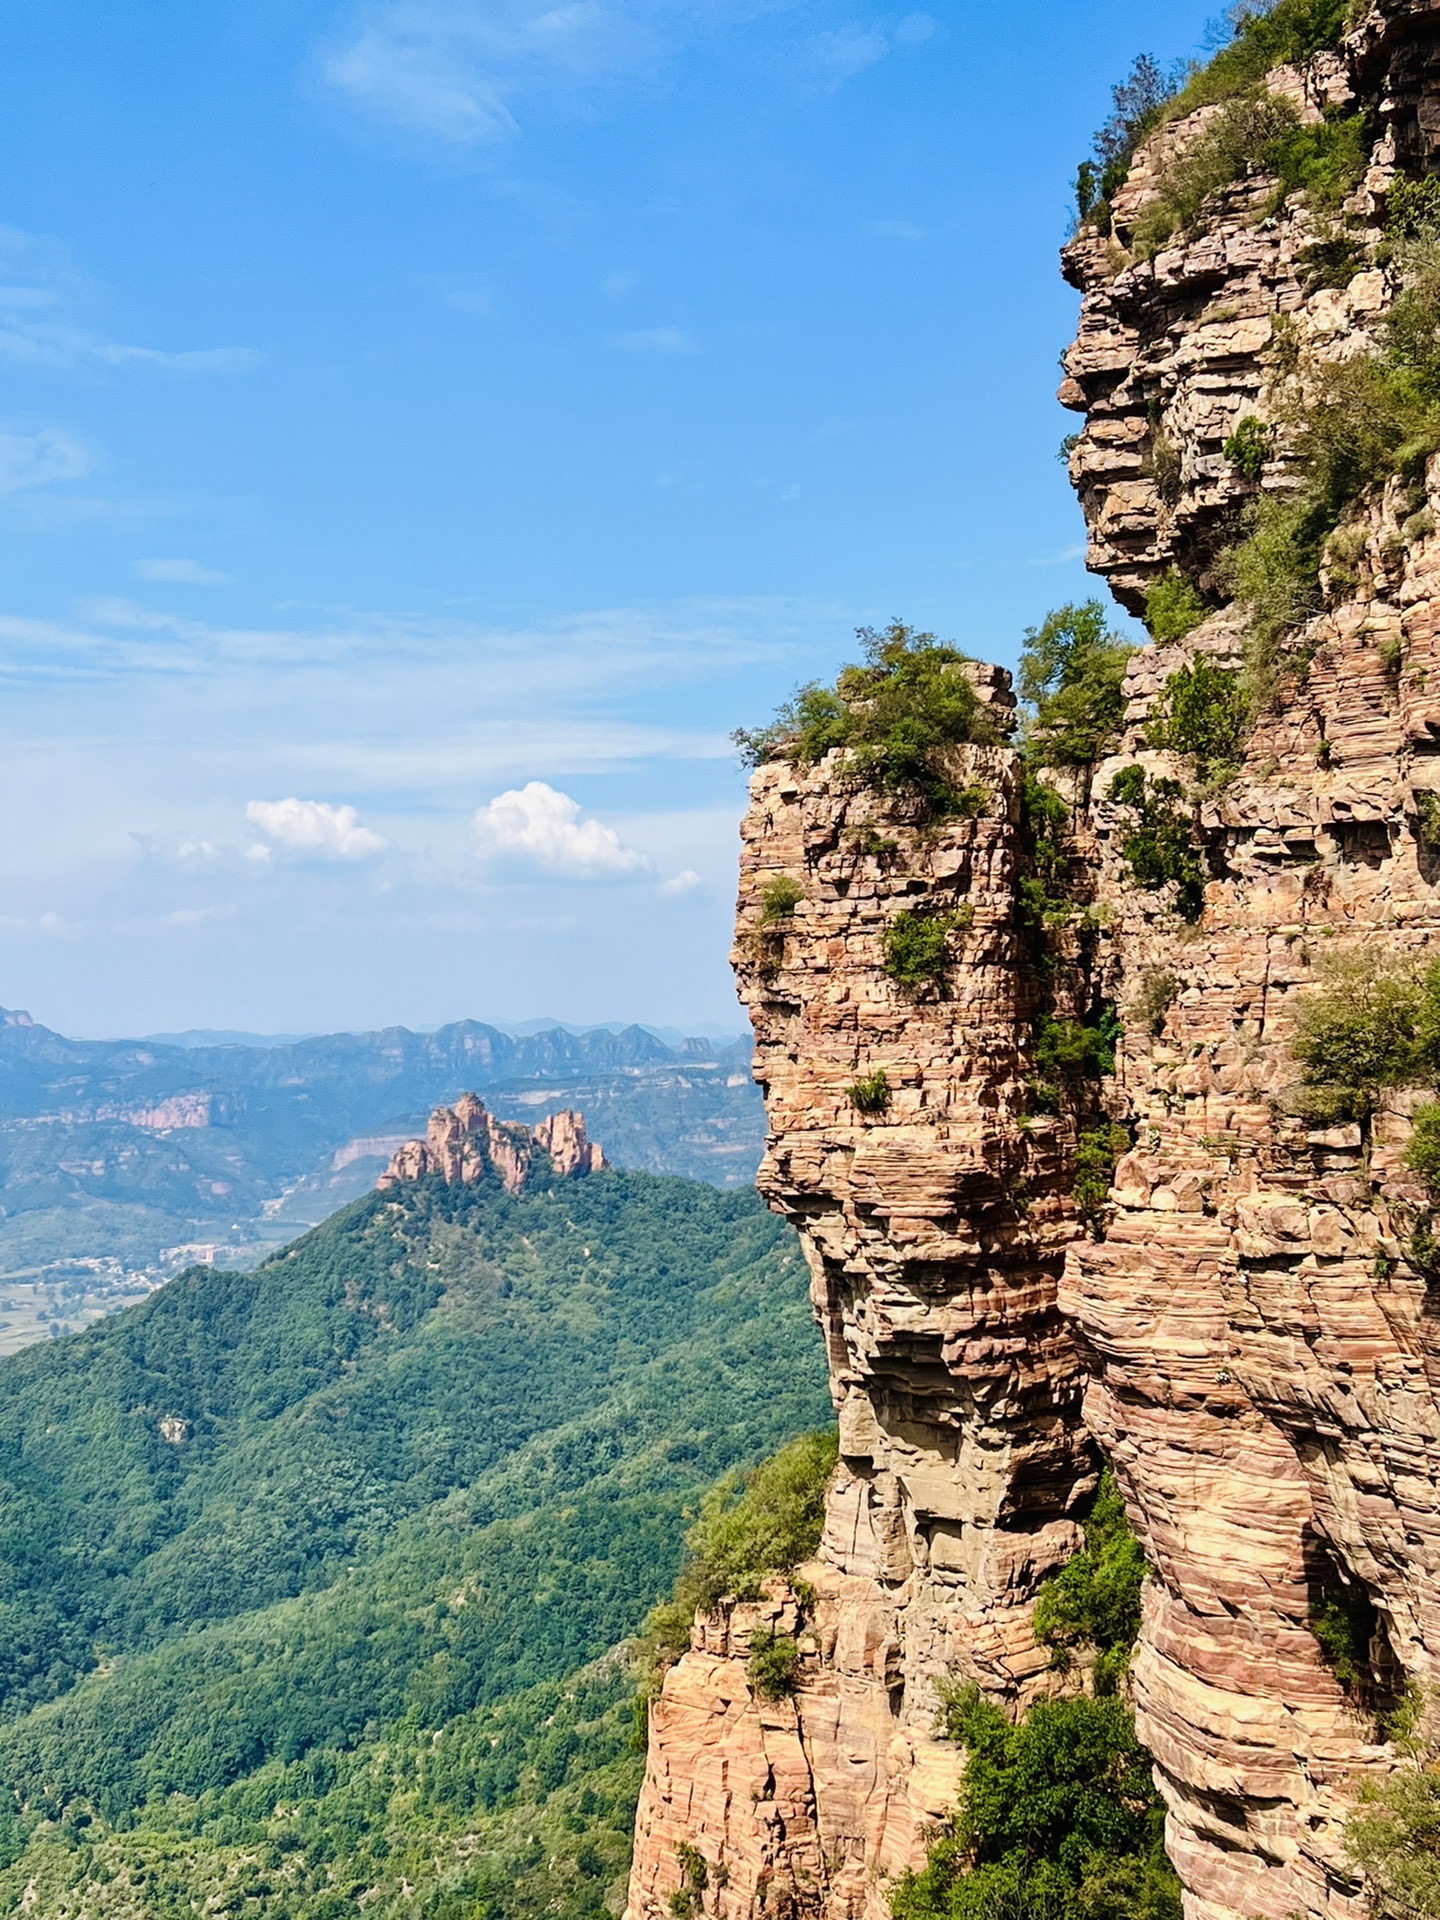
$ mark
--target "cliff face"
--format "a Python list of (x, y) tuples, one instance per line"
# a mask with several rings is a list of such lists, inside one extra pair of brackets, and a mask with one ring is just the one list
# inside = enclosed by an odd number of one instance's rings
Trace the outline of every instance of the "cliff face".
[[(968, 1679), (1012, 1709), (1059, 1682), (1029, 1627), (1036, 1585), (1073, 1550), (1101, 1448), (1112, 1462), (1151, 1567), (1132, 1681), (1140, 1735), (1153, 1752), (1189, 1920), (1359, 1916), (1367, 1906), (1341, 1837), (1358, 1785), (1396, 1765), (1377, 1712), (1406, 1680), (1433, 1687), (1440, 1661), (1440, 1343), (1433, 1282), (1406, 1254), (1425, 1196), (1403, 1164), (1415, 1094), (1392, 1093), (1363, 1126), (1292, 1118), (1294, 1016), (1331, 952), (1433, 956), (1440, 933), (1440, 859), (1428, 829), (1440, 775), (1440, 455), (1363, 507), (1316, 614), (1292, 641), (1298, 666), (1259, 714), (1235, 777), (1208, 789), (1183, 758), (1148, 744), (1166, 680), (1197, 657), (1238, 668), (1246, 638), (1240, 609), (1222, 604), (1181, 642), (1133, 656), (1120, 746), (1077, 797), (1073, 836), (1092, 913), (1091, 981), (1123, 1010), (1126, 1030), (1104, 1105), (1130, 1129), (1099, 1238), (1076, 1220), (1070, 1125), (1026, 1116), (1037, 1006), (1016, 893), (1025, 853), (1016, 755), (1006, 748), (955, 748), (954, 778), (986, 790), (978, 817), (922, 827), (847, 776), (840, 753), (807, 770), (778, 760), (756, 774), (744, 836), (737, 968), (753, 1020), (771, 1130), (760, 1187), (803, 1234), (840, 1417), (841, 1465), (801, 1627), (802, 1669), (794, 1703), (758, 1702), (744, 1675), (749, 1633), (796, 1603), (788, 1590), (702, 1621), (654, 1711), (630, 1920), (658, 1920), (683, 1882), (680, 1841), (711, 1863), (707, 1909), (729, 1920), (775, 1913), (882, 1916), (895, 1873), (924, 1859), (924, 1827), (952, 1802), (962, 1756), (935, 1735), (937, 1679)], [(1126, 248), (1167, 156), (1214, 121), (1211, 107), (1144, 147), (1114, 205), (1112, 233), (1073, 242), (1065, 266), (1085, 300), (1061, 398), (1087, 415), (1070, 461), (1091, 531), (1091, 564), (1132, 609), (1173, 568), (1223, 603), (1221, 552), (1255, 488), (1223, 453), (1242, 418), (1271, 419), (1285, 368), (1340, 360), (1377, 342), (1397, 288), (1382, 254), (1340, 286), (1317, 285), (1308, 251), (1327, 236), (1300, 198), (1273, 210), (1274, 180), (1250, 179), (1220, 197), (1196, 235), (1142, 260)], [(1374, 258), (1393, 172), (1440, 168), (1440, 4), (1403, 1), (1375, 8), (1339, 52), (1269, 80), (1313, 124), (1324, 108), (1371, 113), (1371, 166), (1347, 204), (1351, 235)], [(1139, 889), (1120, 853), (1131, 817), (1104, 798), (1122, 766), (1186, 786), (1205, 883), (1198, 921), (1178, 918), (1168, 893)], [(882, 969), (882, 934), (900, 912), (964, 907), (947, 998), (907, 994)], [(1372, 1619), (1369, 1692), (1341, 1686), (1307, 1621), (1334, 1598)], [(764, 883), (784, 873), (805, 895), (783, 929), (764, 925)], [(885, 1111), (861, 1114), (848, 1089), (882, 1068), (892, 1093)], [(1005, 677), (974, 669), (983, 698), (1005, 702)]]
[(500, 1122), (474, 1093), (465, 1093), (452, 1108), (440, 1106), (431, 1116), (425, 1140), (408, 1140), (397, 1149), (377, 1185), (381, 1190), (405, 1181), (439, 1174), (449, 1184), (474, 1184), (496, 1171), (508, 1193), (520, 1192), (527, 1183), (537, 1149), (547, 1155), (554, 1173), (562, 1177), (598, 1171), (607, 1164), (601, 1147), (588, 1139), (583, 1114), (566, 1108), (544, 1119), (533, 1129), (523, 1124)]

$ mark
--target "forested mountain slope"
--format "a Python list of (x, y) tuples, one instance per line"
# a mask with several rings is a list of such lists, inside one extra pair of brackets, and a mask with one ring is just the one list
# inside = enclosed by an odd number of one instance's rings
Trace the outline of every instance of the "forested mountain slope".
[(423, 1034), (396, 1027), (369, 1033), (316, 1036), (282, 1045), (72, 1040), (16, 1012), (0, 1014), (0, 1353), (39, 1336), (52, 1324), (73, 1329), (217, 1246), (225, 1264), (247, 1264), (370, 1189), (400, 1139), (419, 1131), (430, 1109), (474, 1088), (503, 1119), (523, 1121), (564, 1106), (583, 1108), (612, 1163), (739, 1187), (751, 1181), (763, 1141), (763, 1112), (749, 1073), (749, 1042), (719, 1046), (698, 1038), (672, 1047), (643, 1027), (510, 1034), (471, 1020)]
[[(540, 1168), (523, 1194), (423, 1181), (360, 1201), (252, 1274), (192, 1270), (136, 1308), (0, 1365), (0, 1786), (14, 1802), (0, 1912), (43, 1883), (46, 1913), (187, 1914), (213, 1880), (274, 1856), (266, 1893), (224, 1911), (308, 1916), (353, 1911), (354, 1881), (386, 1898), (422, 1869), (387, 1865), (394, 1847), (441, 1829), (423, 1873), (441, 1904), (367, 1905), (367, 1912), (471, 1915), (475, 1904), (443, 1905), (467, 1875), (499, 1873), (505, 1912), (528, 1913), (536, 1821), (564, 1837), (543, 1854), (578, 1913), (597, 1905), (622, 1869), (637, 1762), (629, 1747), (629, 1678), (610, 1663), (572, 1677), (633, 1631), (675, 1575), (687, 1504), (718, 1475), (830, 1416), (795, 1237), (749, 1194), (616, 1170), (562, 1181)], [(590, 1783), (545, 1809), (577, 1767)]]

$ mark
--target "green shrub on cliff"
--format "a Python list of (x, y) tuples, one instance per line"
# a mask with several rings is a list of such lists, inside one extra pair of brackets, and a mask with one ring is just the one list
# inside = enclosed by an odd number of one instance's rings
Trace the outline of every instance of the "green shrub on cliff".
[(752, 1637), (751, 1651), (747, 1663), (747, 1676), (757, 1696), (769, 1702), (791, 1697), (795, 1692), (800, 1660), (798, 1644), (793, 1637), (758, 1629)]
[(1203, 654), (1167, 678), (1159, 718), (1149, 728), (1149, 745), (1174, 751), (1191, 759), (1202, 782), (1235, 767), (1242, 756), (1249, 718), (1240, 674), (1217, 666)]
[(1118, 1691), (1138, 1626), (1144, 1562), (1126, 1521), (1124, 1505), (1107, 1470), (1086, 1525), (1086, 1547), (1041, 1588), (1034, 1615), (1037, 1634), (1054, 1648), (1056, 1666), (1067, 1665), (1071, 1649), (1086, 1643), (1099, 1649), (1095, 1694), (1039, 1701), (1015, 1724), (973, 1687), (941, 1686), (940, 1732), (967, 1749), (956, 1813), (934, 1839), (923, 1871), (906, 1875), (891, 1898), (895, 1920), (1181, 1920), (1180, 1888), (1163, 1850), (1163, 1807), (1155, 1790), (1148, 1755), (1136, 1738), (1133, 1711)]
[(1339, 956), (1323, 968), (1319, 990), (1300, 1006), (1291, 1051), (1304, 1070), (1306, 1085), (1344, 1088), (1370, 1103), (1382, 1088), (1433, 1084), (1440, 1073), (1440, 961), (1421, 972), (1414, 962), (1396, 961), (1382, 951)]
[(767, 1576), (786, 1573), (815, 1554), (823, 1525), (825, 1494), (838, 1457), (838, 1436), (832, 1428), (803, 1435), (746, 1475), (728, 1475), (704, 1496), (698, 1518), (686, 1537), (691, 1556), (677, 1580), (675, 1601), (692, 1615), (697, 1607), (712, 1607), (725, 1597), (754, 1599)]
[(1105, 608), (1097, 599), (1081, 604), (1068, 604), (1052, 612), (1040, 626), (1026, 630), (1020, 658), (1019, 688), (1022, 698), (1034, 704), (1034, 720), (1026, 739), (1026, 757), (1031, 766), (1091, 767), (1114, 746), (1124, 717), (1123, 685), (1127, 663), (1134, 649), (1109, 629)]
[(1110, 202), (1124, 181), (1134, 155), (1143, 139), (1159, 124), (1178, 87), (1178, 74), (1162, 70), (1151, 55), (1139, 55), (1126, 79), (1112, 89), (1112, 112), (1094, 139), (1091, 157), (1081, 164), (1076, 179), (1077, 212), (1081, 223), (1094, 222), (1102, 232), (1110, 231)]
[(1127, 1667), (1140, 1624), (1140, 1599), (1146, 1568), (1140, 1545), (1129, 1525), (1125, 1503), (1108, 1467), (1102, 1474), (1093, 1506), (1084, 1524), (1085, 1547), (1041, 1586), (1033, 1616), (1036, 1638), (1052, 1648), (1052, 1665), (1063, 1670), (1070, 1667), (1074, 1648), (1088, 1645), (1097, 1652), (1093, 1684), (1098, 1695), (1114, 1694)]
[(967, 929), (973, 922), (973, 909), (964, 907), (950, 912), (921, 908), (904, 910), (897, 914), (882, 935), (883, 971), (905, 991), (913, 993), (930, 986), (943, 994), (951, 960), (949, 943), (952, 933)]
[(1119, 836), (1120, 854), (1134, 884), (1149, 891), (1174, 886), (1174, 909), (1185, 921), (1198, 921), (1204, 906), (1204, 872), (1195, 842), (1194, 826), (1179, 783), (1169, 778), (1148, 779), (1139, 765), (1122, 768), (1110, 784), (1106, 797), (1112, 805), (1129, 810), (1132, 822)]
[(1264, 4), (1264, 0), (1244, 0), (1230, 15), (1235, 24), (1234, 37), (1191, 77), (1172, 103), (1171, 112), (1178, 116), (1222, 101), (1257, 85), (1273, 67), (1302, 63), (1319, 52), (1336, 47), (1358, 12), (1356, 0), (1274, 0), (1274, 4)]
[(743, 759), (753, 766), (774, 758), (788, 758), (812, 766), (834, 748), (849, 749), (851, 772), (865, 785), (919, 802), (934, 816), (976, 811), (975, 788), (957, 788), (943, 765), (944, 749), (959, 744), (998, 744), (1007, 734), (1003, 723), (984, 705), (963, 669), (970, 657), (930, 635), (893, 620), (884, 630), (859, 629), (866, 663), (845, 667), (832, 690), (815, 684), (802, 688), (765, 729), (738, 731), (734, 737)]
[(1398, 1743), (1405, 1763), (1383, 1779), (1369, 1782), (1361, 1789), (1359, 1805), (1345, 1824), (1345, 1845), (1351, 1859), (1367, 1878), (1375, 1913), (1399, 1920), (1440, 1920), (1440, 1751), (1433, 1740), (1417, 1739), (1412, 1726), (1399, 1729)]
[(1162, 645), (1183, 639), (1207, 617), (1211, 610), (1192, 583), (1179, 573), (1171, 570), (1152, 585), (1147, 594), (1145, 620), (1152, 639)]
[(968, 1749), (956, 1816), (931, 1847), (925, 1868), (902, 1879), (891, 1900), (895, 1920), (1141, 1920), (1180, 1920), (1179, 1884), (1163, 1853), (1163, 1809), (1153, 1786), (1148, 1756), (1135, 1737), (1133, 1713), (1121, 1699), (1086, 1697), (1037, 1701), (1018, 1725), (972, 1688), (948, 1694), (942, 1718), (943, 1731)]

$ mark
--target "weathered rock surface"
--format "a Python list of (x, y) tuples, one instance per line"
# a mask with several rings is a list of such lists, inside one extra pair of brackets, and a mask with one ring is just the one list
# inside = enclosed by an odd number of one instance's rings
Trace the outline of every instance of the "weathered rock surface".
[[(1417, 1092), (1396, 1092), (1366, 1125), (1313, 1126), (1289, 1115), (1294, 1014), (1336, 951), (1440, 956), (1440, 853), (1425, 826), (1440, 781), (1440, 484), (1440, 457), (1430, 459), (1424, 503), (1397, 482), (1371, 506), (1298, 649), (1309, 657), (1254, 729), (1239, 776), (1195, 803), (1208, 883), (1197, 925), (1132, 883), (1119, 851), (1127, 817), (1104, 799), (1116, 770), (1136, 763), (1197, 790), (1194, 767), (1148, 745), (1145, 729), (1170, 674), (1200, 653), (1238, 665), (1245, 638), (1238, 609), (1222, 609), (1179, 646), (1146, 648), (1131, 660), (1126, 738), (1076, 805), (1096, 983), (1127, 1015), (1108, 1109), (1131, 1127), (1101, 1238), (1081, 1233), (1069, 1199), (1074, 1135), (1062, 1121), (1024, 1119), (1036, 997), (1017, 929), (1016, 878), (1025, 854), (1010, 750), (957, 748), (955, 777), (987, 791), (977, 817), (923, 829), (847, 775), (843, 755), (808, 770), (774, 762), (756, 774), (745, 831), (737, 968), (753, 1020), (771, 1130), (760, 1186), (803, 1235), (841, 1423), (841, 1461), (809, 1607), (778, 1585), (767, 1603), (702, 1620), (656, 1706), (631, 1895), (631, 1920), (661, 1920), (682, 1880), (682, 1840), (713, 1865), (706, 1909), (731, 1920), (770, 1914), (884, 1915), (894, 1875), (923, 1857), (925, 1828), (952, 1793), (963, 1757), (936, 1735), (937, 1680), (971, 1680), (1014, 1710), (1057, 1681), (1029, 1626), (1037, 1583), (1071, 1551), (1101, 1449), (1113, 1463), (1152, 1569), (1132, 1679), (1139, 1729), (1153, 1753), (1189, 1920), (1360, 1920), (1367, 1898), (1343, 1851), (1343, 1820), (1364, 1780), (1398, 1764), (1376, 1713), (1387, 1687), (1440, 1680), (1440, 1340), (1433, 1283), (1405, 1257), (1423, 1195), (1403, 1166)], [(1131, 609), (1174, 566), (1220, 598), (1216, 556), (1253, 489), (1222, 453), (1243, 416), (1268, 417), (1282, 357), (1335, 358), (1373, 346), (1396, 288), (1383, 266), (1319, 288), (1302, 259), (1318, 228), (1298, 200), (1261, 220), (1275, 183), (1256, 179), (1231, 190), (1197, 235), (1142, 261), (1124, 251), (1168, 142), (1195, 138), (1203, 114), (1141, 152), (1105, 240), (1091, 232), (1067, 249), (1065, 269), (1086, 299), (1061, 398), (1087, 415), (1070, 463), (1091, 530), (1091, 563)], [(1366, 104), (1380, 129), (1369, 173), (1348, 206), (1357, 235), (1378, 237), (1392, 172), (1440, 169), (1440, 0), (1386, 0), (1312, 70), (1271, 76), (1307, 115)], [(961, 911), (948, 998), (905, 995), (882, 971), (883, 928), (915, 907)], [(1373, 1693), (1346, 1692), (1307, 1623), (1324, 1594), (1349, 1591), (1374, 1605)], [(775, 1621), (800, 1631), (804, 1656), (794, 1706), (756, 1701), (744, 1675), (749, 1632)], [(791, 922), (762, 926), (763, 883), (783, 872), (804, 888)], [(884, 1112), (860, 1113), (847, 1090), (882, 1068), (892, 1093)], [(1004, 676), (975, 669), (984, 696), (1004, 702)]]
[(583, 1114), (567, 1109), (545, 1118), (533, 1130), (524, 1124), (498, 1121), (474, 1093), (465, 1093), (452, 1108), (441, 1106), (431, 1116), (426, 1138), (407, 1141), (398, 1148), (376, 1186), (381, 1189), (438, 1173), (448, 1184), (475, 1184), (494, 1171), (509, 1193), (518, 1192), (526, 1185), (537, 1150), (547, 1155), (553, 1172), (563, 1177), (598, 1171), (606, 1165), (602, 1148), (588, 1140)]
[[(698, 1625), (694, 1649), (670, 1674), (656, 1708), (631, 1894), (633, 1920), (661, 1915), (683, 1879), (676, 1841), (697, 1845), (725, 1880), (716, 1909), (728, 1918), (779, 1911), (886, 1914), (888, 1878), (924, 1860), (924, 1833), (952, 1800), (961, 1756), (935, 1736), (937, 1678), (971, 1679), (1017, 1704), (1054, 1684), (1048, 1657), (1029, 1627), (1035, 1589), (1079, 1544), (1075, 1515), (1095, 1488), (1096, 1455), (1079, 1419), (1084, 1372), (1056, 1303), (1065, 1248), (1073, 1235), (1064, 1122), (1046, 1118), (1021, 1128), (1035, 994), (1019, 959), (1014, 890), (1021, 863), (1018, 756), (1010, 747), (956, 749), (954, 779), (984, 790), (977, 816), (935, 828), (905, 818), (844, 778), (835, 757), (807, 773), (776, 762), (756, 775), (745, 831), (737, 969), (753, 1023), (772, 1130), (760, 1188), (801, 1230), (830, 1361), (843, 1452), (819, 1563), (803, 1571), (817, 1592), (795, 1706), (757, 1701), (740, 1660), (755, 1609)], [(882, 933), (901, 910), (958, 914), (952, 996), (902, 991), (883, 971)], [(764, 884), (781, 873), (803, 881), (805, 899), (781, 928), (762, 925)], [(891, 1088), (887, 1112), (866, 1118), (848, 1089), (880, 1070)], [(1011, 709), (1007, 674), (973, 668), (982, 698)]]

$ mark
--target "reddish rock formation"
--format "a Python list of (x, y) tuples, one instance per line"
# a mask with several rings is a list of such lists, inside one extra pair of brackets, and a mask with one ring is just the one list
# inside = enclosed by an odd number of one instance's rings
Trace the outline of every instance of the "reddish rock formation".
[(537, 1150), (546, 1154), (556, 1175), (580, 1175), (603, 1169), (606, 1164), (602, 1149), (587, 1138), (583, 1114), (566, 1109), (544, 1119), (536, 1128), (497, 1120), (474, 1093), (464, 1093), (452, 1108), (440, 1107), (431, 1116), (426, 1139), (407, 1141), (397, 1150), (377, 1185), (382, 1189), (438, 1173), (448, 1184), (475, 1184), (494, 1171), (511, 1194), (524, 1188)]
[[(1055, 1120), (1021, 1124), (1035, 998), (1014, 929), (1021, 833), (1010, 749), (956, 748), (954, 775), (987, 791), (978, 817), (922, 829), (846, 774), (843, 754), (805, 771), (777, 761), (756, 774), (746, 826), (737, 961), (772, 1128), (760, 1186), (802, 1232), (841, 1419), (841, 1464), (803, 1618), (790, 1588), (703, 1620), (656, 1704), (631, 1891), (630, 1920), (661, 1920), (682, 1883), (681, 1840), (712, 1865), (705, 1910), (727, 1920), (785, 1913), (879, 1920), (895, 1873), (923, 1857), (925, 1827), (947, 1803), (963, 1757), (935, 1736), (936, 1680), (969, 1679), (1014, 1709), (1055, 1681), (1028, 1625), (1037, 1582), (1070, 1551), (1100, 1445), (1113, 1463), (1152, 1568), (1132, 1682), (1140, 1731), (1154, 1753), (1189, 1920), (1359, 1919), (1366, 1897), (1343, 1851), (1342, 1822), (1361, 1781), (1397, 1764), (1370, 1704), (1346, 1694), (1306, 1623), (1322, 1592), (1348, 1588), (1376, 1608), (1376, 1672), (1433, 1687), (1440, 1676), (1440, 1351), (1432, 1284), (1405, 1256), (1421, 1194), (1403, 1169), (1415, 1094), (1392, 1095), (1365, 1130), (1290, 1117), (1294, 1015), (1331, 951), (1440, 955), (1440, 859), (1423, 825), (1440, 781), (1440, 455), (1430, 458), (1423, 503), (1397, 482), (1372, 506), (1297, 648), (1310, 660), (1254, 728), (1240, 773), (1196, 809), (1207, 884), (1198, 925), (1132, 882), (1118, 850), (1127, 817), (1103, 798), (1121, 765), (1194, 783), (1194, 768), (1146, 744), (1145, 725), (1170, 674), (1198, 654), (1237, 665), (1245, 634), (1238, 609), (1223, 608), (1177, 647), (1147, 647), (1131, 661), (1126, 739), (1076, 806), (1098, 980), (1128, 1017), (1108, 1107), (1133, 1129), (1100, 1239), (1081, 1235), (1066, 1195), (1071, 1134)], [(1275, 183), (1257, 179), (1231, 190), (1197, 236), (1141, 261), (1124, 251), (1167, 144), (1196, 138), (1203, 114), (1141, 150), (1106, 240), (1089, 233), (1067, 249), (1066, 270), (1086, 299), (1062, 397), (1087, 415), (1071, 464), (1091, 529), (1091, 563), (1131, 608), (1173, 566), (1222, 598), (1215, 557), (1251, 487), (1222, 455), (1243, 416), (1269, 417), (1286, 355), (1320, 363), (1374, 343), (1396, 287), (1383, 263), (1329, 289), (1303, 270), (1317, 224), (1299, 200), (1260, 220)], [(1368, 104), (1381, 129), (1369, 173), (1348, 206), (1359, 240), (1378, 238), (1394, 163), (1434, 170), (1440, 158), (1440, 0), (1384, 0), (1336, 55), (1271, 78), (1312, 119), (1324, 105)], [(883, 927), (915, 906), (962, 910), (948, 999), (906, 997), (881, 970)], [(800, 1631), (803, 1656), (794, 1705), (759, 1702), (744, 1675), (749, 1633), (767, 1621)], [(763, 882), (783, 872), (804, 890), (792, 920), (763, 925)], [(889, 1107), (862, 1115), (847, 1089), (883, 1068)], [(1003, 703), (1005, 677), (976, 669), (983, 696)]]
[[(747, 1646), (755, 1608), (698, 1625), (695, 1648), (669, 1675), (657, 1706), (631, 1893), (632, 1920), (660, 1916), (682, 1880), (675, 1839), (697, 1845), (725, 1879), (716, 1911), (735, 1920), (766, 1910), (884, 1915), (887, 1877), (924, 1861), (924, 1834), (953, 1797), (960, 1756), (935, 1738), (936, 1678), (974, 1679), (997, 1697), (1020, 1703), (1054, 1682), (1029, 1623), (1035, 1589), (1079, 1543), (1075, 1514), (1095, 1488), (1095, 1453), (1080, 1421), (1083, 1368), (1056, 1303), (1065, 1248), (1074, 1232), (1061, 1121), (1043, 1118), (1021, 1128), (1036, 992), (1019, 960), (1015, 889), (1020, 863), (1019, 756), (1009, 747), (955, 749), (952, 778), (985, 794), (975, 818), (927, 826), (843, 778), (836, 755), (809, 772), (776, 762), (756, 774), (744, 835), (737, 969), (756, 1033), (756, 1075), (766, 1091), (771, 1132), (759, 1186), (801, 1230), (830, 1359), (843, 1450), (819, 1564), (803, 1569), (816, 1591), (807, 1658), (794, 1707), (756, 1700), (733, 1650)], [(919, 908), (956, 914), (954, 992), (947, 998), (902, 990), (883, 971), (882, 934), (898, 912)], [(805, 898), (781, 929), (763, 925), (764, 884), (782, 873), (802, 883)], [(848, 1090), (879, 1070), (891, 1088), (887, 1111), (867, 1118)], [(1006, 717), (1014, 704), (1005, 673), (971, 668), (980, 696)]]

